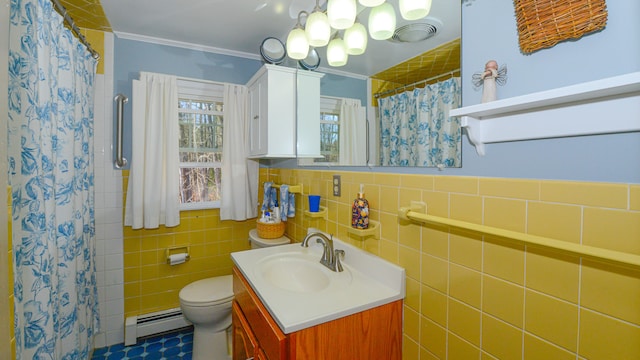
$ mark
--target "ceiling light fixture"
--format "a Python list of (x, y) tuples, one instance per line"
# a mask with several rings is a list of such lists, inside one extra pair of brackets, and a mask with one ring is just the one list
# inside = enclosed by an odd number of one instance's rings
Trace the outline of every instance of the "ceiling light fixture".
[(356, 0), (328, 0), (327, 5), (327, 14), (329, 22), (332, 28), (339, 30), (347, 29), (353, 25), (355, 21), (357, 8), (356, 4)]
[(317, 47), (326, 46), (330, 39), (331, 33), (331, 29), (327, 15), (322, 10), (319, 5), (319, 0), (316, 0), (316, 5), (312, 13), (307, 18), (305, 28), (305, 32), (310, 46)]
[(388, 3), (384, 3), (371, 9), (369, 16), (368, 26), (370, 35), (374, 40), (385, 40), (390, 38), (394, 33), (396, 25), (396, 18), (395, 11), (392, 5)]
[(429, 14), (432, 4), (432, 0), (399, 0), (399, 6), (402, 17), (407, 20), (415, 20), (423, 18)]
[(306, 58), (309, 52), (309, 43), (305, 31), (302, 27), (300, 19), (302, 14), (308, 15), (307, 11), (301, 11), (298, 15), (298, 20), (296, 24), (289, 34), (287, 38), (286, 45), (287, 53), (292, 59), (299, 60)]
[(329, 42), (327, 49), (327, 60), (330, 66), (336, 67), (345, 66), (348, 60), (348, 55), (345, 43), (341, 38), (337, 37)]
[[(300, 60), (304, 59), (308, 56), (310, 48), (315, 48), (327, 46), (327, 60), (330, 66), (345, 66), (349, 55), (360, 55), (366, 51), (369, 36), (375, 40), (386, 40), (392, 37), (396, 29), (396, 13), (393, 5), (385, 0), (327, 0), (325, 13), (320, 6), (320, 0), (316, 0), (315, 6), (310, 15), (306, 10), (298, 12), (297, 23), (288, 35), (286, 45), (287, 53), (291, 59)], [(416, 19), (426, 16), (430, 9), (432, 0), (400, 0), (399, 4), (403, 19)], [(363, 6), (370, 7), (368, 23), (367, 28), (356, 19), (358, 3)], [(303, 28), (301, 17), (306, 14), (306, 22)], [(342, 39), (338, 35), (340, 31), (344, 32)], [(335, 37), (330, 41), (332, 32)], [(396, 39), (396, 41), (406, 41), (403, 39)]]
[(357, 21), (353, 26), (346, 30), (344, 34), (344, 39), (346, 47), (346, 50), (349, 55), (359, 55), (364, 53), (367, 47), (368, 35), (364, 25), (358, 22)]
[(362, 6), (369, 7), (374, 7), (380, 5), (386, 1), (384, 0), (358, 0), (358, 1)]

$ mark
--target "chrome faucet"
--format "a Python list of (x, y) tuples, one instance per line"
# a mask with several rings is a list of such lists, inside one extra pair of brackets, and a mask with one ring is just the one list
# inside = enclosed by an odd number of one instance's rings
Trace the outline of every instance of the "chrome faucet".
[(308, 243), (311, 238), (316, 237), (317, 243), (321, 243), (323, 246), (323, 254), (320, 263), (335, 272), (342, 272), (343, 268), (341, 264), (341, 257), (344, 257), (344, 250), (334, 250), (332, 236), (328, 237), (322, 233), (318, 232), (314, 232), (308, 234), (304, 239), (301, 244), (302, 247), (308, 247)]

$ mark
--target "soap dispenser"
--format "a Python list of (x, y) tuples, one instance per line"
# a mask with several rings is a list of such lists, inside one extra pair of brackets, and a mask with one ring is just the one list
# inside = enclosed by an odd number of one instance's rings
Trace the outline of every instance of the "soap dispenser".
[(363, 184), (360, 184), (360, 191), (357, 195), (357, 198), (354, 200), (352, 208), (352, 227), (358, 229), (367, 229), (369, 224), (369, 205), (364, 193), (363, 188)]

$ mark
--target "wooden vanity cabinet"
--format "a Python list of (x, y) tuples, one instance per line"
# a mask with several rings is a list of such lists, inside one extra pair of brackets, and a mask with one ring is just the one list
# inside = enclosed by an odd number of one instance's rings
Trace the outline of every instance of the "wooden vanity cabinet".
[(400, 360), (402, 356), (402, 299), (378, 307), (287, 334), (283, 333), (239, 270), (234, 266), (233, 273), (233, 286), (235, 298), (233, 304), (233, 360), (255, 359), (274, 360), (351, 360), (355, 359), (382, 360)]

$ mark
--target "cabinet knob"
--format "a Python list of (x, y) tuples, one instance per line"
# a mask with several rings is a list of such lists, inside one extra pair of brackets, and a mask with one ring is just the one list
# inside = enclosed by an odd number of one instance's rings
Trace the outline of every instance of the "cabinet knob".
[(256, 120), (259, 118), (259, 115), (255, 115), (253, 119)]

